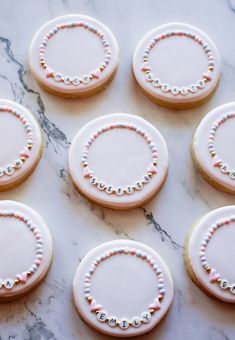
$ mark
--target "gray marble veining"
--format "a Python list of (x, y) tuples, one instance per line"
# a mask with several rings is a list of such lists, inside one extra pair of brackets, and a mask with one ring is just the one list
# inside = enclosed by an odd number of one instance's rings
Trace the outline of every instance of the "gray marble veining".
[[(211, 209), (228, 204), (234, 204), (235, 200), (233, 196), (219, 192), (208, 185), (195, 170), (190, 155), (189, 147), (193, 131), (196, 125), (204, 114), (217, 105), (235, 100), (235, 42), (231, 35), (235, 28), (235, 2), (231, 0), (200, 0), (196, 1), (178, 0), (130, 0), (126, 1), (116, 0), (67, 0), (15, 1), (0, 0), (0, 96), (14, 100), (26, 106), (35, 114), (43, 130), (45, 147), (42, 160), (32, 176), (21, 186), (13, 190), (0, 194), (0, 199), (12, 199), (21, 201), (32, 206), (45, 218), (53, 234), (55, 245), (55, 258), (50, 272), (43, 284), (28, 296), (18, 301), (0, 306), (0, 339), (55, 340), (66, 339), (101, 340), (110, 338), (94, 331), (79, 318), (72, 303), (71, 284), (74, 272), (80, 260), (93, 247), (103, 242), (118, 238), (128, 238), (144, 242), (158, 251), (168, 263), (175, 281), (175, 298), (172, 307), (167, 316), (155, 330), (137, 339), (186, 339), (195, 340), (199, 339), (230, 340), (235, 339), (235, 307), (212, 300), (201, 292), (188, 277), (183, 264), (183, 245), (186, 234), (191, 224), (199, 217)], [(98, 206), (86, 200), (74, 189), (67, 172), (67, 155), (71, 140), (79, 128), (92, 119), (112, 112), (127, 112), (140, 115), (158, 127), (167, 140), (170, 156), (170, 168), (168, 180), (159, 195), (143, 207), (127, 212), (112, 211)], [(215, 96), (206, 104), (198, 108), (186, 111), (176, 112), (156, 106), (144, 96), (134, 81), (131, 69), (132, 53), (139, 39), (150, 29), (165, 22), (178, 20), (194, 24), (208, 33), (218, 46), (222, 57), (222, 78)], [(28, 64), (28, 50), (31, 39), (38, 28), (46, 21), (59, 15), (76, 12), (93, 16), (102, 21), (114, 31), (120, 46), (121, 56), (118, 72), (112, 84), (105, 90), (96, 96), (80, 100), (66, 100), (49, 95), (38, 87), (30, 72)]]

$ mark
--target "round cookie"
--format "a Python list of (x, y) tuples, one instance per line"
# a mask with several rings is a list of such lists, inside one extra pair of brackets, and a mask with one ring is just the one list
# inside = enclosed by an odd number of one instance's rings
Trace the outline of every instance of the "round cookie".
[(209, 112), (201, 121), (194, 134), (191, 147), (193, 159), (200, 172), (207, 181), (215, 187), (223, 191), (235, 194), (235, 157), (233, 147), (235, 140), (235, 103), (233, 102), (218, 107)]
[(0, 99), (0, 145), (2, 146), (0, 149), (0, 191), (7, 190), (16, 186), (23, 182), (33, 171), (37, 165), (40, 159), (42, 151), (42, 137), (40, 127), (30, 111), (17, 103), (4, 99)]
[(185, 243), (185, 263), (192, 280), (206, 293), (211, 296), (228, 303), (235, 303), (235, 278), (233, 269), (233, 260), (235, 253), (234, 247), (235, 231), (235, 206), (227, 206), (211, 211), (195, 223), (188, 236)]
[(119, 51), (116, 39), (112, 33), (107, 27), (97, 20), (88, 16), (77, 14), (72, 14), (58, 17), (50, 21), (41, 27), (34, 37), (31, 45), (29, 55), (30, 67), (36, 79), (43, 88), (51, 93), (68, 97), (82, 97), (92, 95), (103, 89), (113, 78), (118, 65)]
[(175, 22), (162, 25), (152, 30), (144, 36), (137, 46), (133, 56), (133, 69), (136, 80), (146, 95), (156, 103), (168, 107), (178, 109), (185, 109), (193, 107), (203, 103), (213, 94), (218, 84), (220, 77), (221, 63), (219, 53), (216, 47), (209, 37), (203, 32), (197, 28), (184, 23)]
[(13, 201), (5, 200), (0, 202), (0, 247), (1, 251), (0, 264), (0, 302), (3, 302), (16, 299), (26, 295), (40, 284), (49, 270), (53, 254), (53, 248), (51, 235), (43, 219), (33, 210), (24, 204)]
[(160, 256), (151, 248), (141, 243), (129, 240), (116, 240), (103, 244), (89, 252), (78, 266), (73, 282), (73, 295), (76, 308), (81, 317), (91, 326), (101, 332), (112, 336), (123, 337), (129, 337), (141, 335), (153, 329), (166, 314), (172, 302), (174, 293), (172, 277), (167, 266)]
[(73, 140), (71, 146), (69, 153), (69, 171), (76, 188), (85, 196), (89, 199), (101, 205), (116, 209), (127, 209), (137, 207), (143, 204), (154, 196), (161, 188), (166, 180), (168, 169), (168, 152), (166, 143), (164, 139), (156, 128), (142, 118), (132, 115), (120, 113), (116, 113), (101, 117), (94, 120), (85, 125), (77, 134)]

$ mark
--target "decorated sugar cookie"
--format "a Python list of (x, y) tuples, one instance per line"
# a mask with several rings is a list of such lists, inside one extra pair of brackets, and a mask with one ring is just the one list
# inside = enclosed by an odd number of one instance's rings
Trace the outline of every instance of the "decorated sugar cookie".
[(137, 46), (133, 58), (133, 69), (136, 80), (147, 96), (158, 104), (178, 109), (189, 108), (201, 104), (211, 96), (216, 88), (220, 78), (220, 57), (217, 49), (209, 37), (203, 32), (197, 28), (187, 24), (179, 23), (170, 23), (155, 28), (144, 36)]
[(73, 181), (77, 189), (89, 199), (99, 204), (109, 207), (119, 209), (127, 209), (142, 205), (160, 190), (166, 179), (168, 168), (168, 151), (165, 141), (157, 129), (142, 118), (133, 115), (125, 114), (111, 114), (94, 120), (83, 127), (77, 134), (72, 143), (69, 154), (69, 170)]
[(169, 271), (165, 263), (159, 255), (151, 248), (141, 243), (128, 240), (118, 240), (105, 243), (89, 252), (79, 265), (74, 278), (73, 285), (73, 292), (74, 302), (78, 312), (83, 319), (90, 325), (99, 331), (106, 334), (119, 337), (128, 337), (140, 335), (149, 331), (155, 327), (166, 314), (172, 302), (173, 296), (173, 282)]
[(112, 80), (118, 65), (118, 46), (115, 38), (111, 31), (104, 25), (96, 19), (87, 16), (76, 14), (71, 14), (53, 19), (40, 28), (34, 37), (30, 48), (30, 52), (29, 56), (31, 69), (36, 79), (42, 87), (51, 93), (70, 97), (91, 95), (96, 93), (102, 89)]
[(223, 105), (216, 108), (207, 114), (202, 120), (197, 128), (192, 141), (192, 154), (196, 165), (206, 180), (220, 190), (227, 191), (234, 194), (235, 192), (235, 156), (233, 147), (235, 140), (235, 103), (230, 103)]
[(1, 251), (0, 264), (0, 301), (2, 302), (15, 299), (25, 295), (39, 284), (48, 272), (52, 259), (52, 241), (50, 233), (47, 227), (41, 217), (37, 213), (27, 206), (18, 202), (12, 201), (0, 201), (0, 227), (1, 231), (0, 238), (0, 247)]
[(185, 244), (185, 263), (191, 277), (196, 284), (204, 291), (210, 295), (226, 302), (235, 303), (235, 277), (233, 267), (233, 261), (235, 253), (234, 247), (235, 233), (235, 206), (227, 206), (212, 211), (204, 216), (198, 221), (195, 224), (189, 234)]
[(32, 172), (38, 163), (41, 156), (42, 148), (42, 140), (40, 128), (32, 114), (24, 107), (14, 102), (0, 98), (0, 142), (1, 146), (0, 151), (0, 191), (6, 190), (16, 186), (26, 179)]

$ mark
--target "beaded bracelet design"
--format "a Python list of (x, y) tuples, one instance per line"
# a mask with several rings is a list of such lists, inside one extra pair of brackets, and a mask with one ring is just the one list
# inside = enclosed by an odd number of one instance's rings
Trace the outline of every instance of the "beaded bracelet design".
[[(159, 89), (163, 92), (169, 92), (173, 95), (178, 95), (180, 94), (185, 96), (189, 93), (194, 93), (201, 89), (205, 88), (206, 82), (211, 81), (211, 72), (213, 72), (215, 65), (214, 57), (213, 56), (212, 51), (207, 43), (194, 33), (181, 31), (170, 31), (157, 36), (150, 41), (144, 50), (143, 58), (143, 63), (141, 67), (141, 71), (145, 73), (145, 77), (146, 81), (151, 82), (153, 87)], [(179, 87), (174, 85), (172, 86), (168, 84), (163, 82), (158, 78), (151, 72), (151, 68), (149, 64), (149, 55), (151, 51), (155, 46), (158, 42), (171, 37), (179, 37), (192, 39), (202, 47), (205, 53), (208, 60), (208, 66), (206, 72), (201, 75), (200, 79), (195, 82), (195, 83), (188, 86)]]
[(32, 128), (29, 122), (25, 116), (21, 113), (7, 106), (0, 106), (0, 113), (3, 112), (11, 113), (12, 114), (19, 119), (24, 126), (27, 136), (27, 144), (25, 148), (19, 153), (19, 157), (9, 164), (3, 167), (0, 167), (0, 178), (4, 176), (4, 175), (11, 176), (15, 171), (16, 170), (21, 168), (26, 159), (30, 157), (30, 151), (32, 148), (34, 143), (33, 138), (33, 133)]
[(209, 273), (209, 281), (212, 283), (218, 283), (221, 289), (226, 290), (228, 289), (232, 294), (235, 294), (235, 283), (229, 283), (228, 280), (221, 278), (221, 275), (213, 268), (209, 265), (206, 255), (206, 248), (208, 245), (214, 233), (220, 228), (226, 225), (228, 225), (235, 222), (235, 215), (220, 220), (209, 228), (203, 239), (201, 243), (199, 255), (200, 257), (201, 264), (205, 271)]
[[(101, 73), (106, 69), (110, 62), (111, 58), (111, 49), (110, 44), (106, 35), (101, 31), (93, 25), (87, 23), (82, 21), (76, 21), (78, 22), (63, 23), (57, 25), (48, 32), (43, 39), (39, 49), (39, 62), (41, 66), (44, 70), (47, 78), (53, 78), (57, 82), (62, 82), (66, 85), (71, 85), (78, 86), (82, 84), (86, 85), (92, 80), (100, 78)], [(81, 28), (89, 31), (93, 33), (99, 37), (104, 48), (105, 53), (103, 62), (93, 71), (89, 74), (87, 74), (80, 76), (75, 75), (73, 76), (67, 75), (63, 75), (62, 73), (52, 69), (47, 63), (45, 55), (45, 51), (50, 39), (56, 34), (60, 31), (66, 29), (73, 29), (75, 28)]]
[[(158, 155), (155, 143), (154, 143), (149, 135), (142, 129), (130, 123), (125, 123), (117, 122), (106, 125), (102, 128), (98, 129), (95, 133), (92, 134), (84, 145), (83, 150), (81, 162), (84, 168), (83, 173), (84, 177), (89, 179), (91, 184), (97, 187), (98, 190), (104, 191), (108, 194), (115, 194), (119, 196), (126, 194), (133, 194), (134, 190), (138, 191), (142, 189), (145, 184), (149, 183), (153, 175), (157, 173), (157, 163)], [(111, 185), (99, 180), (93, 173), (92, 169), (90, 169), (88, 161), (88, 152), (90, 147), (97, 137), (102, 134), (115, 128), (128, 129), (131, 131), (134, 131), (138, 134), (143, 137), (147, 144), (149, 145), (152, 157), (152, 161), (143, 177), (139, 180), (133, 185), (129, 185), (124, 188), (121, 186), (116, 187), (116, 188)]]
[(21, 213), (20, 212), (16, 212), (5, 210), (0, 210), (0, 217), (3, 218), (14, 218), (18, 220), (23, 222), (26, 226), (34, 235), (36, 242), (36, 255), (33, 263), (28, 270), (16, 275), (14, 279), (10, 278), (4, 279), (0, 279), (0, 288), (12, 289), (14, 285), (21, 284), (19, 283), (25, 284), (28, 278), (34, 274), (40, 265), (42, 261), (43, 255), (43, 241), (42, 236), (40, 232), (40, 229), (36, 227), (35, 226), (32, 221)]
[[(161, 308), (161, 302), (163, 299), (166, 292), (164, 284), (164, 277), (162, 271), (151, 256), (144, 252), (138, 249), (125, 247), (111, 249), (105, 252), (100, 256), (99, 256), (93, 261), (84, 278), (84, 296), (90, 305), (90, 309), (91, 313), (96, 313), (97, 320), (100, 322), (106, 322), (110, 327), (114, 327), (119, 326), (121, 329), (126, 330), (131, 326), (137, 328), (143, 324), (150, 323), (153, 314)], [(148, 310), (142, 313), (140, 317), (135, 316), (130, 320), (123, 318), (119, 319), (115, 316), (110, 316), (103, 308), (101, 304), (97, 303), (91, 294), (91, 281), (92, 277), (100, 263), (104, 261), (113, 256), (117, 256), (118, 255), (135, 256), (140, 259), (147, 262), (153, 270), (157, 277), (158, 283), (158, 288), (159, 294), (155, 297), (153, 302), (149, 304)]]
[(233, 180), (235, 180), (235, 169), (231, 169), (228, 164), (223, 161), (217, 154), (216, 152), (214, 143), (215, 137), (216, 132), (220, 125), (227, 121), (227, 120), (231, 119), (235, 117), (235, 112), (230, 112), (232, 113), (223, 114), (219, 119), (215, 121), (210, 130), (208, 137), (208, 149), (213, 159), (213, 163), (214, 167), (218, 167), (222, 173), (227, 175)]

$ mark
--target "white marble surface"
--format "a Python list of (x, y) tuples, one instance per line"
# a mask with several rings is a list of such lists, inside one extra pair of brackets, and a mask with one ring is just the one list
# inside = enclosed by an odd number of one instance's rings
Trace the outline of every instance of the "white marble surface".
[[(212, 300), (205, 295), (191, 282), (185, 271), (182, 257), (184, 238), (190, 226), (198, 217), (212, 209), (223, 205), (234, 204), (235, 199), (232, 195), (222, 193), (209, 186), (201, 177), (193, 166), (189, 150), (190, 141), (196, 125), (205, 113), (216, 106), (234, 100), (235, 92), (235, 41), (232, 36), (235, 29), (235, 1), (221, 0), (199, 0), (195, 1), (179, 0), (130, 0), (126, 1), (116, 0), (68, 0), (14, 1), (0, 0), (0, 96), (18, 101), (31, 109), (38, 119), (43, 130), (45, 148), (42, 160), (33, 175), (22, 185), (14, 190), (0, 194), (1, 199), (13, 199), (21, 201), (35, 208), (46, 220), (53, 234), (55, 245), (55, 256), (53, 265), (49, 275), (43, 284), (30, 295), (16, 302), (0, 305), (0, 339), (44, 339), (48, 340), (61, 339), (104, 340), (109, 338), (97, 333), (79, 318), (73, 306), (71, 296), (71, 281), (77, 265), (82, 257), (93, 247), (103, 242), (117, 238), (128, 238), (144, 242), (151, 246), (163, 256), (169, 265), (175, 281), (175, 297), (173, 305), (169, 313), (162, 323), (152, 332), (138, 339), (207, 339), (220, 340), (235, 339), (235, 307)], [(70, 143), (77, 130), (89, 120), (111, 112), (127, 112), (140, 115), (158, 127), (167, 140), (170, 154), (170, 169), (168, 179), (161, 193), (144, 207), (126, 212), (116, 212), (102, 208), (87, 201), (74, 190), (67, 173), (67, 154)], [(176, 112), (158, 107), (149, 101), (142, 93), (134, 81), (131, 69), (131, 60), (133, 51), (138, 41), (147, 31), (155, 26), (173, 20), (181, 20), (195, 25), (208, 33), (218, 46), (222, 57), (222, 78), (215, 96), (206, 104), (196, 109), (180, 112)], [(112, 84), (103, 92), (91, 98), (80, 100), (66, 100), (49, 95), (39, 88), (29, 72), (27, 54), (31, 38), (37, 29), (46, 21), (58, 15), (77, 12), (91, 15), (102, 21), (112, 29), (120, 44), (121, 58), (119, 70)]]

